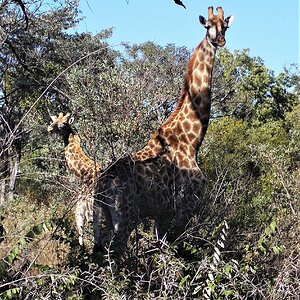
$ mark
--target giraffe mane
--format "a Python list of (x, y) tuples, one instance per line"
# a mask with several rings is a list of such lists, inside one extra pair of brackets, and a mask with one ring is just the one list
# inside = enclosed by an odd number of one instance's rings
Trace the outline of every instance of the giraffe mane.
[(184, 87), (181, 95), (177, 103), (177, 105), (176, 107), (167, 120), (163, 125), (165, 126), (166, 125), (173, 121), (176, 117), (180, 111), (184, 102), (185, 96), (187, 95), (188, 91), (186, 85)]

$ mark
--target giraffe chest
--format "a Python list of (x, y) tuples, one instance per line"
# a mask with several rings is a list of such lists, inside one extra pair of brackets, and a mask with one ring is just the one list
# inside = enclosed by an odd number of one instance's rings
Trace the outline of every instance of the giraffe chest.
[(156, 215), (158, 211), (168, 214), (174, 212), (179, 195), (183, 193), (192, 182), (194, 182), (189, 171), (181, 169), (162, 158), (159, 159), (155, 159), (150, 162), (138, 162), (122, 164), (121, 166), (116, 166), (105, 175), (100, 181), (100, 185), (97, 189), (99, 193), (103, 196), (103, 200), (111, 205), (115, 206), (117, 210), (126, 214), (128, 210), (142, 217)]
[(87, 161), (84, 156), (79, 153), (75, 151), (71, 152), (69, 151), (65, 153), (67, 166), (70, 171), (78, 178), (80, 179), (83, 184), (90, 185), (93, 183), (96, 177), (96, 166), (91, 164), (90, 161)]

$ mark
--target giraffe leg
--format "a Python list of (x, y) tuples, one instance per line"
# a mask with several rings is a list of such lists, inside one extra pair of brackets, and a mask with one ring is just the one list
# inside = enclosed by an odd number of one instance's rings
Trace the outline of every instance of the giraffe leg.
[(94, 203), (92, 212), (93, 222), (94, 243), (94, 252), (98, 251), (102, 251), (103, 249), (100, 237), (100, 231), (99, 227), (100, 223), (99, 221), (100, 215), (100, 209), (98, 205), (95, 205), (95, 202), (97, 201), (93, 201)]
[(193, 177), (187, 177), (181, 178), (181, 187), (182, 187), (177, 196), (176, 203), (177, 203), (176, 207), (177, 209), (175, 223), (175, 232), (178, 236), (183, 234), (187, 229), (191, 229), (193, 224), (193, 218), (197, 212), (198, 214), (201, 207), (200, 203), (203, 196), (204, 181), (202, 173), (200, 175)]
[(76, 227), (79, 238), (79, 243), (82, 247), (83, 243), (84, 228), (86, 209), (86, 201), (81, 193), (79, 196), (78, 196), (75, 208), (75, 219)]
[(124, 222), (122, 221), (118, 223), (118, 227), (115, 227), (114, 232), (115, 230), (115, 236), (114, 234), (112, 248), (114, 252), (115, 257), (118, 258), (118, 257), (123, 255), (127, 247), (127, 244), (130, 234), (134, 228), (134, 227), (130, 226), (133, 224), (128, 224), (128, 222)]
[(89, 222), (93, 222), (93, 215), (94, 203), (93, 205), (94, 200), (93, 195), (89, 195), (86, 200), (86, 206), (85, 215), (85, 219)]
[[(120, 194), (116, 202), (118, 203), (116, 212), (115, 210), (116, 221), (114, 224), (114, 230), (115, 234), (113, 244), (113, 249), (117, 258), (118, 254), (120, 257), (123, 256), (124, 252), (127, 248), (128, 242), (130, 235), (139, 223), (139, 217), (132, 195), (126, 195)], [(126, 203), (128, 205), (123, 205)]]

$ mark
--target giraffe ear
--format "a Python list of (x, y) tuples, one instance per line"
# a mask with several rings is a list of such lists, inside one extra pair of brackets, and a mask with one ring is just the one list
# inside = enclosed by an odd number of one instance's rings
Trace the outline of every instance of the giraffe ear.
[(234, 16), (230, 16), (226, 18), (225, 21), (227, 23), (227, 27), (229, 28), (233, 22), (234, 20)]
[(68, 123), (69, 125), (73, 124), (73, 123), (75, 119), (73, 116), (69, 118)]
[(205, 28), (207, 25), (207, 20), (205, 19), (206, 18), (200, 15), (199, 18), (199, 20), (200, 24), (204, 26)]

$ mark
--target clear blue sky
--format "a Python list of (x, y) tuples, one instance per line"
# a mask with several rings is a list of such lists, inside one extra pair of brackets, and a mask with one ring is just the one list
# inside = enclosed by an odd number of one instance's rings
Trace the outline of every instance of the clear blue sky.
[(180, 46), (185, 46), (191, 50), (201, 41), (205, 33), (205, 29), (199, 24), (198, 19), (199, 13), (207, 18), (207, 6), (217, 7), (222, 6), (225, 12), (225, 16), (234, 15), (235, 19), (231, 27), (227, 32), (227, 42), (226, 47), (230, 50), (249, 48), (251, 56), (260, 56), (264, 61), (267, 67), (273, 70), (277, 73), (283, 70), (283, 67), (293, 63), (299, 63), (300, 38), (299, 33), (299, 17), (300, 13), (298, 0), (238, 0), (217, 1), (213, 0), (182, 0), (187, 9), (174, 4), (174, 0), (80, 0), (79, 8), (85, 18), (78, 27), (78, 31), (96, 33), (104, 29), (114, 27), (113, 37), (108, 41), (112, 44), (117, 44), (121, 42), (140, 43), (151, 41), (163, 46), (170, 43)]

